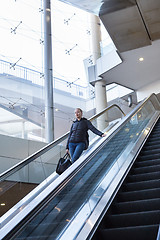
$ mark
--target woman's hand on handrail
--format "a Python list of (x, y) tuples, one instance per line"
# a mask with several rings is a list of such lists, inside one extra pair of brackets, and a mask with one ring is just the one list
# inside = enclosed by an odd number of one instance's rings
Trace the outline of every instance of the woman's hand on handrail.
[(104, 137), (108, 134), (104, 133), (103, 132), (102, 137)]

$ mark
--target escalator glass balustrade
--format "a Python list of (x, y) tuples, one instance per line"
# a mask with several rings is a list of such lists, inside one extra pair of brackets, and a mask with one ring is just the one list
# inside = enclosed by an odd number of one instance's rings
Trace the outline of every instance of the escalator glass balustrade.
[[(4, 173), (0, 174), (0, 203), (2, 204), (0, 208), (0, 215), (1, 217), (16, 204), (40, 184), (43, 182), (43, 186), (45, 187), (45, 183), (48, 184), (52, 181), (58, 177), (58, 176), (55, 172), (56, 167), (59, 159), (65, 154), (66, 150), (66, 145), (68, 133), (63, 136), (26, 159)], [(116, 105), (112, 105), (100, 113), (90, 118), (90, 120), (94, 126), (102, 130), (107, 131), (124, 116), (123, 111)], [(91, 145), (98, 140), (92, 132), (89, 132), (90, 145)], [(48, 178), (48, 177), (52, 175), (52, 178)], [(17, 207), (20, 208), (20, 206)]]

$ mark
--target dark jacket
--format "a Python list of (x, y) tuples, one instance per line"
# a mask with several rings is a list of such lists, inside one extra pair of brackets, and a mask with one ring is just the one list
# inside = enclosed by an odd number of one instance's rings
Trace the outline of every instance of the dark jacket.
[[(76, 143), (83, 142), (87, 145), (88, 144), (89, 144), (88, 135), (88, 130), (90, 130), (97, 135), (102, 136), (103, 134), (103, 133), (94, 127), (90, 121), (85, 118), (81, 118), (81, 120), (79, 121), (76, 119), (73, 123), (71, 127), (67, 143), (66, 148), (66, 149), (70, 149), (69, 148), (68, 146), (70, 142)], [(88, 146), (85, 147), (86, 150)]]

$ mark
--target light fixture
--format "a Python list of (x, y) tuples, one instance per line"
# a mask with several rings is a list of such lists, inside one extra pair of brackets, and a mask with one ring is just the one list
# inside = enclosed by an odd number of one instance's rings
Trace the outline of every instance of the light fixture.
[(144, 59), (145, 58), (141, 57), (140, 56), (139, 61), (144, 61)]
[(5, 206), (5, 203), (1, 203), (0, 205), (3, 206)]

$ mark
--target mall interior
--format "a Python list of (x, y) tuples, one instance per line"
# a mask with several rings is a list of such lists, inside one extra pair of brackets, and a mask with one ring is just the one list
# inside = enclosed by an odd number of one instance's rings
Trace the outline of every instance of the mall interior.
[[(49, 240), (107, 240), (115, 240), (119, 239), (130, 240), (160, 240), (160, 86), (160, 4), (159, 0), (80, 0), (38, 0), (36, 4), (29, 1), (6, 0), (0, 12), (1, 45), (0, 62), (0, 167), (0, 239), (9, 240), (13, 239), (20, 240), (30, 239)], [(89, 120), (96, 128), (105, 133), (105, 137), (100, 137), (89, 131), (89, 146), (76, 161), (61, 174), (56, 173), (58, 161), (66, 154), (66, 145), (72, 123), (75, 119), (74, 111), (77, 107), (83, 110), (83, 116)]]

